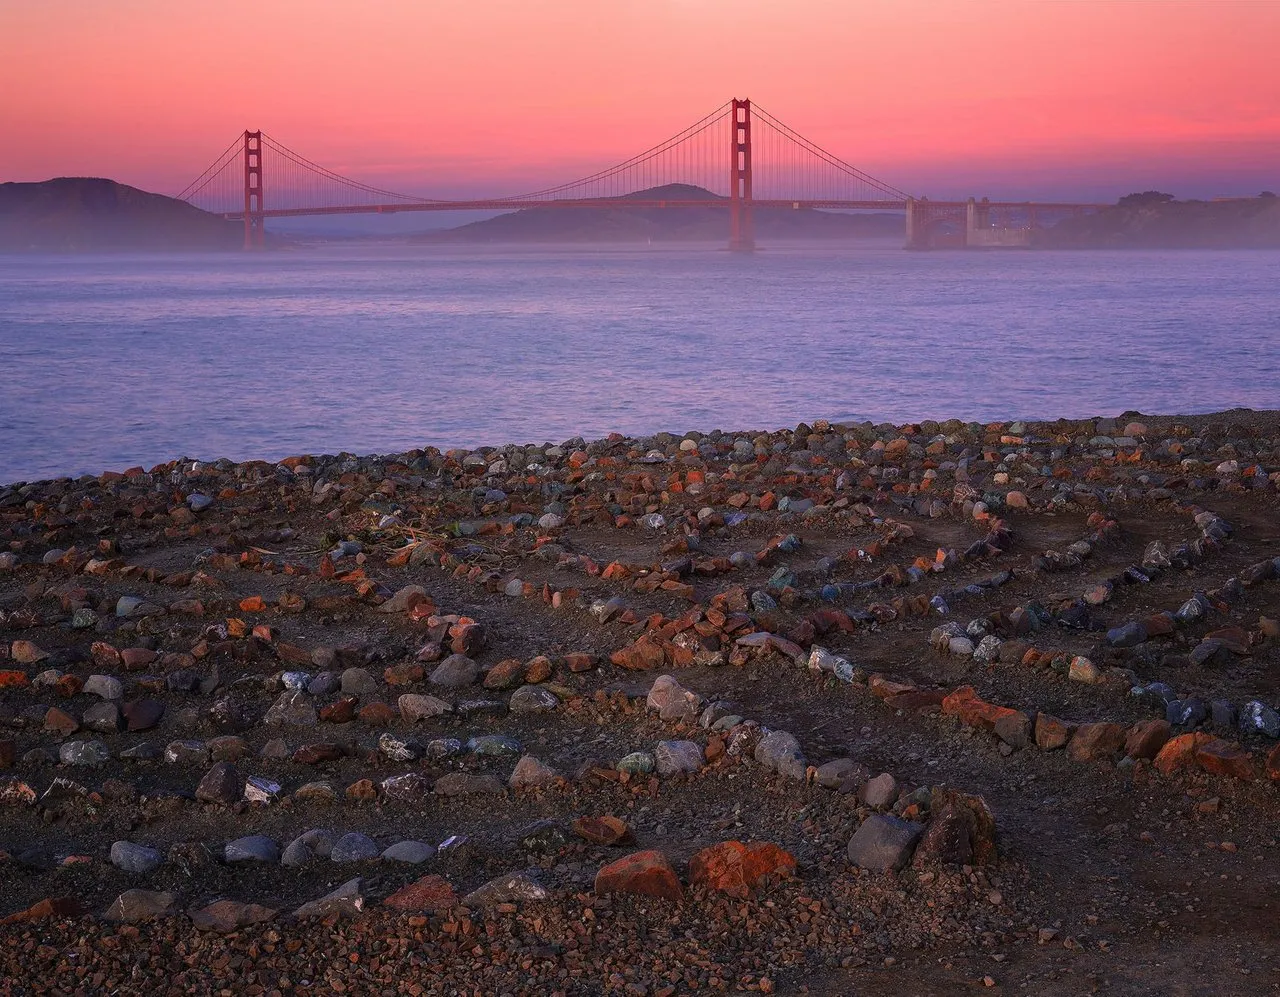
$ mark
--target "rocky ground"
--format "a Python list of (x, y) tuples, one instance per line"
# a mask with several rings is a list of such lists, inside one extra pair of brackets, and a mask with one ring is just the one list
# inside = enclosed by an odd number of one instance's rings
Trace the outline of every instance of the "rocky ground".
[(1215, 415), (1026, 424), (804, 425), (785, 432), (667, 436), (384, 457), (302, 456), (275, 463), (192, 462), (0, 488), (0, 978), (7, 993), (680, 994), (698, 992), (910, 994), (1258, 994), (1280, 989), (1277, 940), (1280, 581), (1280, 418), (1234, 411)]

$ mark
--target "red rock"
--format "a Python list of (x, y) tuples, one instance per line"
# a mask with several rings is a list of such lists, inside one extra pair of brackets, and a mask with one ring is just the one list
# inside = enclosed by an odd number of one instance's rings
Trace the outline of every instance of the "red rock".
[(346, 788), (345, 795), (348, 800), (354, 802), (370, 802), (376, 799), (378, 791), (375, 783), (369, 779), (361, 779)]
[(1165, 719), (1154, 719), (1132, 726), (1128, 732), (1125, 743), (1125, 753), (1127, 757), (1135, 759), (1154, 759), (1171, 736), (1171, 726)]
[(1267, 757), (1265, 765), (1268, 778), (1274, 781), (1280, 781), (1280, 744), (1277, 744), (1270, 752)]
[(665, 855), (655, 850), (646, 850), (633, 853), (605, 866), (597, 873), (594, 886), (595, 892), (600, 895), (618, 893), (643, 895), (680, 902), (684, 897), (683, 888)]
[(370, 726), (389, 726), (397, 717), (397, 713), (388, 704), (380, 702), (372, 702), (361, 708), (358, 713), (359, 719)]
[(346, 696), (320, 709), (319, 714), (320, 720), (333, 723), (347, 723), (352, 721), (355, 717), (358, 700), (353, 696)]
[(385, 905), (396, 910), (419, 912), (433, 912), (447, 910), (458, 904), (458, 898), (450, 882), (439, 875), (429, 874), (404, 887), (384, 900)]
[(754, 889), (794, 875), (796, 864), (793, 856), (775, 844), (767, 842), (753, 842), (748, 845), (734, 839), (713, 845), (698, 852), (691, 858), (689, 863), (690, 881), (693, 885), (706, 885), (709, 889), (745, 898)]
[(991, 731), (1001, 718), (1015, 714), (1015, 710), (989, 703), (978, 697), (972, 686), (964, 686), (955, 690), (942, 701), (941, 708), (944, 715), (957, 715), (963, 724)]
[(7, 688), (26, 688), (29, 684), (29, 679), (25, 671), (17, 670), (0, 670), (0, 689)]
[(524, 679), (526, 683), (537, 684), (545, 681), (551, 677), (553, 669), (552, 663), (548, 657), (539, 654), (524, 665)]
[(486, 675), (483, 684), (486, 689), (504, 689), (512, 687), (520, 682), (524, 667), (523, 663), (518, 659), (505, 659), (492, 667)]
[(421, 682), (425, 674), (422, 665), (415, 663), (402, 663), (385, 668), (384, 679), (389, 686), (406, 686)]
[(1216, 739), (1198, 747), (1194, 753), (1195, 760), (1206, 772), (1244, 781), (1252, 781), (1255, 777), (1253, 758), (1251, 753), (1220, 739)]
[(589, 671), (596, 668), (596, 659), (593, 654), (582, 652), (572, 652), (564, 656), (564, 663), (571, 673), (578, 673)]
[(662, 667), (665, 661), (665, 655), (662, 647), (647, 634), (632, 644), (613, 652), (610, 657), (611, 662), (620, 667), (631, 670), (649, 670)]
[(69, 674), (64, 674), (57, 681), (54, 686), (60, 695), (66, 698), (70, 698), (80, 693), (83, 687), (84, 681), (80, 676)]
[(1193, 732), (1171, 738), (1159, 751), (1153, 763), (1156, 770), (1165, 775), (1169, 775), (1180, 770), (1192, 768), (1196, 765), (1195, 754), (1200, 747), (1214, 740), (1210, 735), (1202, 732)]
[(299, 747), (292, 755), (292, 761), (301, 764), (314, 765), (329, 761), (336, 761), (345, 756), (341, 745), (330, 743), (315, 743)]
[(120, 651), (120, 656), (125, 669), (129, 671), (136, 671), (144, 669), (154, 662), (158, 656), (155, 651), (144, 648), (128, 648)]
[(48, 898), (39, 901), (27, 909), (0, 919), (0, 925), (6, 925), (36, 921), (52, 918), (73, 918), (83, 916), (87, 911), (78, 897), (66, 896), (68, 897)]
[(572, 822), (572, 831), (587, 841), (597, 845), (610, 846), (626, 843), (632, 841), (632, 831), (622, 819), (609, 815), (599, 817), (579, 817)]
[(1073, 726), (1046, 713), (1039, 713), (1036, 718), (1035, 729), (1035, 743), (1041, 750), (1054, 750), (1064, 748), (1071, 736)]
[(1067, 746), (1068, 753), (1075, 761), (1088, 762), (1112, 757), (1120, 752), (1125, 746), (1127, 731), (1122, 725), (1113, 723), (1090, 723), (1079, 725)]
[[(883, 674), (878, 673), (871, 675), (868, 679), (868, 689), (871, 693), (879, 698), (887, 700), (896, 696), (916, 692), (918, 687), (909, 682), (904, 682), (893, 679)], [(944, 700), (947, 694), (943, 692)]]
[(64, 737), (72, 734), (80, 729), (80, 723), (76, 718), (58, 708), (49, 708), (45, 715), (43, 729), (48, 732), (54, 733)]

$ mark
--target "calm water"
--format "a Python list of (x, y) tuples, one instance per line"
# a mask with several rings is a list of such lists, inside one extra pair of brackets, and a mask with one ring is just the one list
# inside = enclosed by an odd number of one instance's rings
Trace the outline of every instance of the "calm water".
[(149, 464), (176, 457), (278, 458), (295, 452), (393, 452), (415, 447), (559, 441), (578, 435), (778, 427), (816, 418), (890, 420), (1115, 415), (1127, 409), (1185, 413), (1280, 405), (1280, 252), (907, 253), (896, 249), (778, 249), (741, 257), (715, 249), (469, 250), (383, 246), (200, 257), (0, 257), (0, 482)]

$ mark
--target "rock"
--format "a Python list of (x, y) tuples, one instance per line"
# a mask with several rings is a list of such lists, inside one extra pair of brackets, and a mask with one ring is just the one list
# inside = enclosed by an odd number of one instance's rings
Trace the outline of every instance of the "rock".
[(755, 889), (792, 876), (796, 868), (796, 861), (792, 855), (775, 844), (767, 842), (753, 842), (746, 844), (740, 841), (732, 840), (715, 844), (696, 853), (688, 862), (691, 885), (703, 885), (712, 890), (744, 898)]
[(678, 902), (684, 900), (683, 888), (665, 855), (655, 849), (632, 853), (601, 868), (595, 878), (594, 890), (599, 895), (616, 893), (644, 895)]
[(560, 704), (559, 698), (552, 692), (538, 685), (525, 685), (515, 691), (510, 697), (509, 706), (510, 710), (515, 713), (532, 712), (549, 712), (555, 710)]
[(1124, 749), (1127, 733), (1123, 725), (1112, 723), (1090, 723), (1080, 725), (1072, 736), (1067, 748), (1068, 753), (1075, 761), (1088, 762), (1113, 757)]
[(77, 732), (81, 726), (80, 722), (71, 714), (54, 706), (45, 713), (42, 729), (46, 732), (54, 734), (60, 737), (67, 737)]
[(461, 688), (474, 684), (479, 674), (479, 667), (475, 661), (462, 654), (453, 654), (443, 660), (432, 673), (429, 680), (431, 684), (447, 688)]
[(109, 858), (112, 865), (125, 872), (143, 875), (149, 874), (161, 865), (162, 857), (159, 850), (127, 841), (117, 841), (111, 846)]
[(1046, 713), (1039, 713), (1036, 718), (1035, 727), (1035, 743), (1041, 750), (1054, 750), (1065, 747), (1072, 734), (1074, 727)]
[(702, 708), (702, 697), (682, 687), (675, 678), (669, 675), (662, 675), (656, 678), (646, 698), (646, 704), (649, 709), (656, 710), (663, 720), (692, 722), (696, 719)]
[(874, 872), (895, 871), (902, 868), (910, 861), (914, 849), (924, 830), (923, 825), (888, 815), (873, 815), (865, 820), (848, 842), (847, 852), (849, 860), (856, 865)]
[(432, 784), (427, 777), (417, 772), (410, 772), (404, 774), (391, 776), (383, 780), (380, 787), (382, 796), (387, 799), (405, 802), (422, 802), (432, 790)]
[(389, 614), (407, 612), (419, 603), (431, 601), (423, 587), (416, 585), (409, 585), (401, 588), (389, 599), (377, 607), (377, 612)]
[(93, 705), (86, 709), (82, 717), (83, 726), (96, 732), (113, 734), (120, 731), (122, 724), (122, 720), (119, 708), (115, 702), (105, 701)]
[(139, 889), (130, 889), (119, 895), (103, 915), (106, 920), (121, 923), (134, 923), (152, 918), (169, 916), (175, 912), (175, 895), (168, 892), (156, 892)]
[(1147, 625), (1141, 621), (1130, 621), (1108, 631), (1106, 637), (1107, 643), (1114, 647), (1125, 648), (1134, 647), (1146, 641), (1148, 637)]
[(1090, 659), (1080, 656), (1072, 657), (1067, 675), (1070, 680), (1087, 684), (1097, 684), (1102, 681), (1102, 675), (1100, 670)]
[(1020, 711), (1015, 711), (997, 718), (992, 730), (1000, 740), (1014, 748), (1019, 749), (1026, 748), (1033, 740), (1033, 727), (1031, 719), (1024, 713)]
[(373, 840), (365, 835), (357, 832), (350, 832), (337, 840), (332, 846), (329, 858), (332, 862), (342, 863), (371, 860), (379, 857), (381, 850)]
[(918, 869), (935, 862), (952, 865), (969, 865), (973, 863), (973, 818), (969, 811), (950, 803), (940, 811), (933, 814), (915, 849), (913, 863)]
[(328, 859), (337, 838), (336, 832), (326, 829), (311, 829), (291, 841), (284, 850), (281, 856), (281, 865), (288, 867), (295, 867), (305, 865), (315, 859)]
[(499, 904), (546, 900), (550, 893), (531, 875), (527, 873), (517, 873), (498, 877), (485, 883), (463, 899), (463, 905), (470, 907), (491, 907)]
[(417, 740), (401, 738), (387, 732), (380, 736), (378, 742), (378, 750), (381, 755), (392, 762), (406, 762), (413, 761), (421, 757), (425, 751), (423, 747)]
[(123, 685), (119, 679), (109, 676), (95, 674), (89, 676), (86, 680), (82, 691), (87, 694), (98, 696), (103, 699), (113, 701), (121, 699), (123, 695)]
[(452, 706), (448, 703), (433, 696), (422, 694), (405, 694), (398, 697), (397, 704), (401, 715), (406, 722), (414, 724), (423, 719), (439, 716), (452, 711)]
[(285, 691), (266, 713), (263, 723), (273, 726), (287, 726), (306, 727), (315, 726), (318, 722), (318, 715), (306, 692), (300, 689)]
[(434, 793), (443, 796), (486, 794), (500, 795), (505, 791), (500, 780), (489, 774), (481, 774), (466, 772), (451, 772), (439, 777), (434, 786)]
[(242, 777), (235, 765), (228, 762), (219, 762), (212, 767), (201, 780), (196, 790), (196, 799), (202, 802), (228, 805), (237, 802), (241, 796), (243, 784)]
[[(513, 738), (499, 734), (489, 734), (470, 738), (466, 744), (466, 750), (483, 757), (499, 757), (522, 754), (522, 749), (519, 743)], [(428, 745), (428, 755), (431, 756), (431, 745)]]
[(450, 882), (439, 875), (429, 874), (402, 888), (385, 899), (383, 903), (390, 908), (404, 912), (436, 912), (450, 909), (458, 904), (458, 898)]
[(885, 808), (891, 806), (896, 801), (899, 791), (898, 783), (891, 773), (883, 773), (865, 782), (859, 793), (859, 798), (868, 806), (874, 808)]
[(275, 909), (253, 903), (245, 903), (222, 898), (201, 908), (190, 910), (189, 915), (196, 929), (230, 933), (257, 924), (273, 920), (279, 912)]
[(252, 803), (271, 804), (278, 798), (282, 788), (280, 784), (264, 777), (252, 776), (245, 781), (243, 792), (243, 798), (248, 802)]
[(1167, 720), (1156, 719), (1137, 724), (1130, 728), (1125, 740), (1124, 751), (1128, 758), (1153, 760), (1171, 736), (1171, 727)]
[(633, 840), (631, 829), (624, 821), (611, 815), (599, 817), (579, 817), (573, 821), (571, 827), (574, 833), (592, 844), (610, 846), (627, 843)]
[(804, 780), (806, 773), (806, 762), (798, 741), (793, 735), (785, 731), (770, 731), (757, 744), (754, 753), (755, 760), (769, 769), (791, 779)]
[(97, 768), (107, 763), (111, 758), (110, 750), (102, 741), (69, 741), (61, 745), (59, 749), (59, 759), (61, 763), (68, 766)]
[(531, 755), (524, 755), (517, 763), (508, 783), (511, 788), (516, 790), (540, 787), (555, 783), (560, 777), (554, 770)]
[(695, 741), (661, 741), (657, 744), (654, 754), (657, 773), (664, 778), (674, 775), (694, 773), (700, 770), (703, 764), (703, 750)]
[(280, 847), (275, 840), (262, 835), (251, 835), (234, 840), (226, 845), (224, 851), (224, 860), (229, 863), (236, 862), (262, 862), (272, 864), (279, 862), (281, 857)]
[(1239, 723), (1242, 730), (1261, 733), (1273, 738), (1280, 738), (1280, 713), (1268, 706), (1255, 700), (1246, 703), (1241, 711)]
[(1183, 770), (1197, 767), (1195, 756), (1200, 747), (1213, 741), (1211, 736), (1202, 732), (1193, 732), (1170, 738), (1157, 754), (1153, 762), (1154, 768), (1163, 775), (1170, 775)]
[(378, 696), (379, 687), (375, 678), (365, 668), (351, 667), (342, 672), (340, 679), (340, 689), (343, 694), (353, 696), (363, 700)]
[(324, 917), (334, 914), (353, 916), (363, 912), (365, 905), (362, 879), (358, 877), (345, 883), (326, 895), (302, 905), (294, 913), (297, 918)]
[(520, 681), (524, 672), (523, 663), (518, 659), (511, 658), (500, 662), (488, 671), (483, 682), (483, 686), (488, 689), (498, 690), (509, 688)]
[(1215, 739), (1198, 747), (1194, 752), (1195, 761), (1203, 770), (1212, 774), (1244, 781), (1252, 781), (1255, 777), (1253, 757), (1249, 752), (1220, 739)]
[(870, 772), (865, 765), (850, 759), (845, 758), (829, 761), (816, 769), (815, 782), (822, 787), (839, 791), (843, 793), (856, 792), (870, 777)]
[(381, 853), (381, 860), (411, 864), (420, 864), (429, 860), (436, 855), (436, 848), (424, 842), (411, 840), (402, 840), (390, 846)]

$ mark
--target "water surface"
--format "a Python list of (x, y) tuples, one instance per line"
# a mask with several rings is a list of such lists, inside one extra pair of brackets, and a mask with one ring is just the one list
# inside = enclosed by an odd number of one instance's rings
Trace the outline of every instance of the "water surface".
[(1193, 413), (1238, 406), (1277, 407), (1280, 382), (1280, 252), (907, 252), (894, 248), (778, 248), (741, 256), (716, 248), (478, 249), (381, 245), (226, 255), (0, 257), (0, 482), (152, 464), (178, 456), (274, 459), (299, 452), (394, 452), (418, 447), (561, 441), (577, 435), (778, 427), (812, 419), (891, 421), (1113, 415), (1126, 410)]

